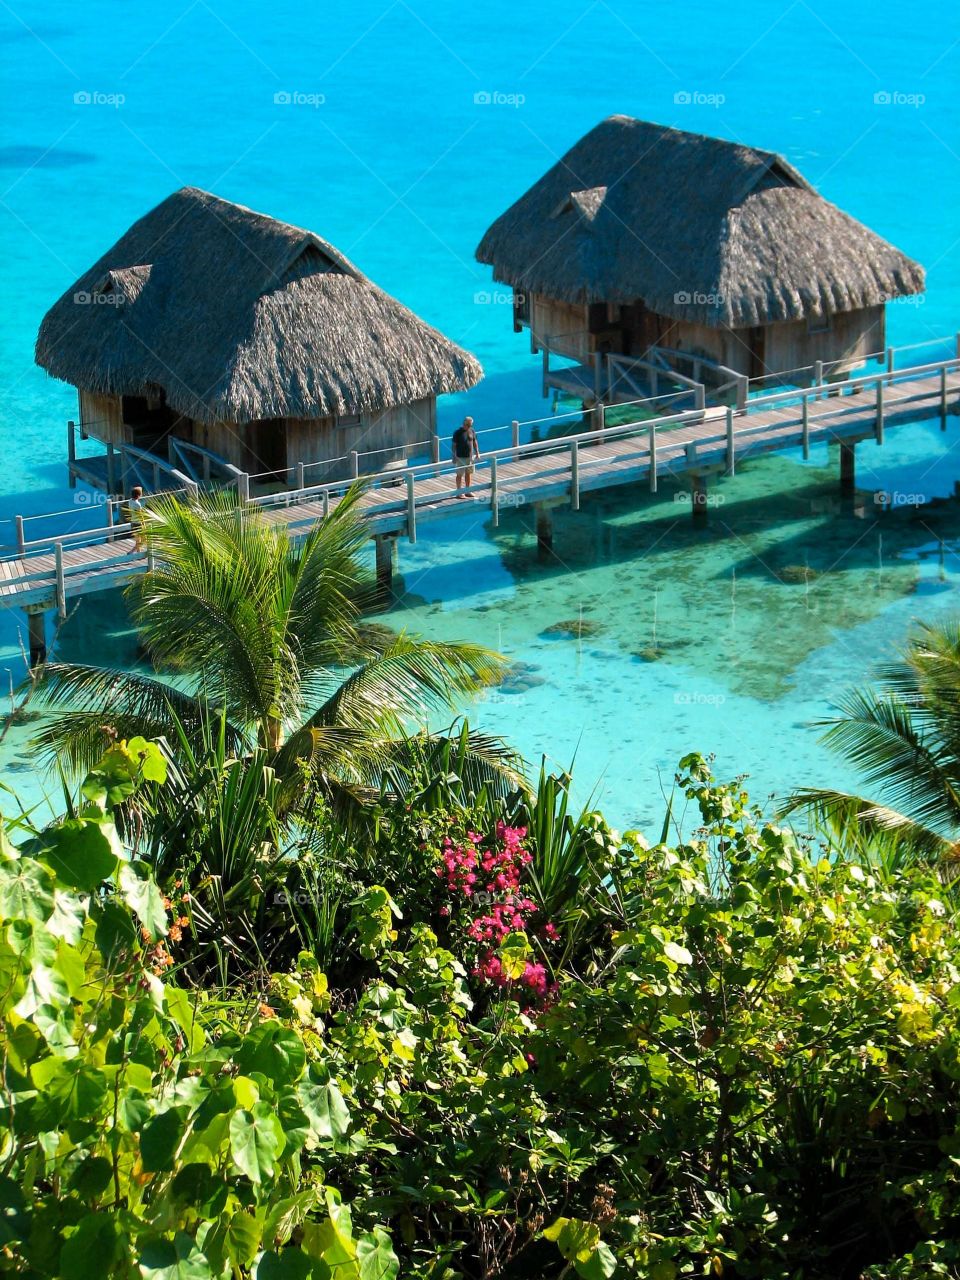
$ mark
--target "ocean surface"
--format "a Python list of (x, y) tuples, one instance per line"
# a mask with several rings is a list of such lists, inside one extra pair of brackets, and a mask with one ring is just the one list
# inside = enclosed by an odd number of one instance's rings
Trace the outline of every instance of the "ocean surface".
[[(90, 522), (91, 494), (66, 486), (66, 419), (76, 416), (75, 394), (33, 366), (33, 342), (44, 310), (134, 219), (186, 183), (318, 231), (385, 288), (480, 357), (488, 376), (476, 390), (440, 406), (444, 431), (469, 410), (481, 428), (549, 413), (525, 336), (514, 335), (506, 296), (472, 254), (486, 226), (585, 131), (615, 111), (781, 151), (827, 197), (927, 266), (926, 295), (888, 306), (888, 342), (917, 345), (917, 358), (951, 354), (960, 319), (960, 8), (940, 0), (907, 10), (889, 3), (608, 3), (604, 0), (525, 5), (483, 0), (469, 6), (364, 0), (312, 9), (284, 0), (66, 5), (14, 2), (0, 7), (0, 230), (5, 303), (0, 310), (0, 543), (13, 540), (13, 516), (63, 510), (59, 528)], [(677, 758), (692, 749), (715, 754), (721, 773), (745, 773), (760, 800), (801, 783), (848, 785), (854, 778), (820, 747), (816, 723), (904, 639), (913, 621), (956, 611), (960, 418), (901, 429), (857, 451), (861, 498), (854, 513), (836, 506), (837, 457), (780, 457), (751, 464), (715, 489), (722, 500), (699, 531), (667, 485), (656, 500), (621, 490), (557, 516), (554, 564), (538, 564), (529, 511), (506, 511), (497, 531), (477, 508), (400, 549), (403, 595), (386, 621), (434, 636), (480, 640), (503, 650), (516, 664), (509, 683), (471, 709), (474, 721), (512, 740), (533, 764), (574, 765), (580, 796), (595, 796), (618, 824), (657, 828)], [(58, 657), (129, 666), (137, 650), (119, 597), (86, 599), (55, 638)], [(22, 725), (0, 740), (0, 779), (32, 802), (39, 798)], [(0, 689), (23, 679), (24, 617), (0, 612)], [(908, 503), (884, 515), (870, 495), (878, 490), (941, 500), (918, 511)], [(570, 619), (591, 622), (579, 639), (547, 629)]]

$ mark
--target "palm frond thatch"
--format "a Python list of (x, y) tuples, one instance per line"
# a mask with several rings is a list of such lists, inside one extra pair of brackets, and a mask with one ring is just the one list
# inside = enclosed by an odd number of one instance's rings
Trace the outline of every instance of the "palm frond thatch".
[[(199, 422), (245, 422), (281, 418), (312, 419), (378, 410), (473, 386), (483, 374), (479, 362), (370, 281), (339, 251), (317, 235), (191, 187), (181, 188), (136, 222), (98, 261), (75, 281), (44, 317), (36, 345), (36, 361), (48, 372), (83, 389), (103, 394), (150, 395), (162, 387), (169, 407)], [(114, 305), (87, 305), (94, 295), (109, 295)]]
[(490, 226), (477, 248), (477, 260), (493, 265), (495, 277), (521, 291), (575, 303), (643, 301), (648, 309), (683, 321), (736, 328), (802, 319), (878, 305), (890, 298), (923, 291), (924, 270), (885, 240), (821, 197), (782, 156), (743, 145), (617, 115), (600, 122)]

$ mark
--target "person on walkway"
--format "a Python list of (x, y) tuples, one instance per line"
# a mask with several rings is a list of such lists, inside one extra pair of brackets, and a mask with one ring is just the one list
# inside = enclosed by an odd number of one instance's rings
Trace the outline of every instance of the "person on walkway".
[(127, 554), (133, 555), (142, 553), (144, 547), (143, 516), (145, 509), (143, 498), (143, 488), (138, 485), (132, 488), (129, 502), (126, 505), (126, 518), (131, 526), (131, 535), (134, 541), (134, 549)]
[(453, 434), (452, 440), (453, 450), (453, 459), (456, 470), (456, 497), (460, 499), (473, 497), (470, 490), (475, 459), (479, 459), (480, 451), (472, 417), (467, 416), (460, 427)]

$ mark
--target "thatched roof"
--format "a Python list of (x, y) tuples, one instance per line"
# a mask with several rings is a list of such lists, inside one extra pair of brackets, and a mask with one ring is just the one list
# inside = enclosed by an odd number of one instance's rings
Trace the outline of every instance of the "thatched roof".
[(197, 420), (239, 422), (282, 417), (313, 418), (375, 410), (473, 386), (483, 374), (478, 362), (374, 284), (333, 247), (316, 235), (187, 186), (173, 194), (131, 227), (52, 307), (42, 322), (36, 346), (36, 362), (53, 375), (86, 390), (103, 393), (154, 394), (161, 387), (171, 408)]
[(601, 122), (575, 145), (489, 228), (476, 251), (478, 260), (492, 265), (496, 278), (520, 290), (571, 302), (643, 302), (658, 313), (692, 322), (739, 327), (799, 319), (875, 305), (893, 297), (923, 291), (923, 268), (818, 194), (795, 169), (775, 153), (615, 115)]

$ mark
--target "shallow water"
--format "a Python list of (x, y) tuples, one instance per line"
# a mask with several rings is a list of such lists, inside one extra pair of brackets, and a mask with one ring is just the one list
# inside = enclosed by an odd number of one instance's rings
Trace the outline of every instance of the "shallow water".
[[(426, 9), (405, 0), (361, 0), (305, 22), (302, 6), (208, 3), (170, 10), (92, 3), (21, 4), (0, 14), (3, 129), (0, 144), (0, 230), (8, 305), (0, 311), (0, 542), (11, 542), (13, 514), (68, 509), (63, 529), (93, 520), (90, 495), (66, 489), (64, 421), (76, 413), (73, 393), (32, 366), (32, 344), (43, 311), (131, 220), (186, 182), (318, 230), (384, 286), (481, 357), (489, 376), (476, 391), (441, 406), (445, 429), (468, 408), (483, 426), (542, 415), (536, 364), (473, 250), (487, 224), (574, 140), (614, 110), (780, 150), (829, 198), (927, 264), (925, 298), (889, 306), (888, 341), (924, 343), (923, 357), (948, 352), (933, 341), (960, 326), (956, 210), (960, 193), (960, 104), (954, 70), (960, 13), (939, 0), (905, 26), (900, 8), (855, 0), (838, 11), (807, 3), (781, 10), (757, 3), (684, 5), (681, 25), (674, 4), (558, 3), (521, 9), (502, 0)], [(960, 534), (955, 506), (882, 514), (869, 497), (874, 490), (948, 498), (958, 478), (958, 419), (942, 435), (935, 422), (890, 432), (884, 448), (859, 448), (860, 513), (836, 510), (836, 458), (769, 458), (716, 485), (706, 530), (692, 529), (684, 503), (625, 492), (585, 500), (580, 514), (557, 513), (554, 563), (538, 564), (527, 511), (505, 512), (498, 531), (475, 509), (400, 548), (404, 595), (388, 621), (438, 635), (484, 640), (521, 664), (509, 689), (490, 694), (474, 714), (528, 754), (575, 766), (583, 796), (598, 782), (615, 821), (656, 826), (677, 757), (691, 749), (715, 752), (722, 771), (749, 772), (758, 797), (803, 782), (852, 782), (818, 745), (815, 722), (905, 636), (911, 620), (956, 609), (956, 559), (938, 548)], [(134, 640), (115, 596), (83, 602), (58, 639), (60, 656), (125, 665), (135, 660)], [(0, 779), (35, 797), (21, 725), (0, 741)], [(22, 617), (0, 613), (0, 681), (20, 680)], [(598, 627), (578, 639), (543, 633), (554, 623), (582, 618)], [(275, 103), (278, 92), (325, 100), (316, 106)], [(475, 102), (485, 92), (511, 96), (519, 105)]]

